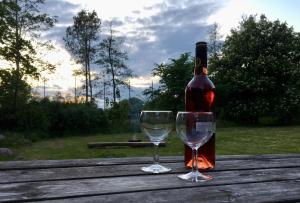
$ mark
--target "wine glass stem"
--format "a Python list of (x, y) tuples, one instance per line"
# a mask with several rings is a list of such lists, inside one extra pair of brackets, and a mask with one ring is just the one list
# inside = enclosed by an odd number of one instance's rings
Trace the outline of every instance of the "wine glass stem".
[(158, 164), (159, 162), (159, 151), (158, 153), (159, 149), (159, 144), (154, 144), (154, 158), (153, 156), (154, 160), (154, 164)]
[(195, 160), (196, 158), (195, 153), (195, 149), (192, 149), (192, 172), (195, 173)]
[(199, 169), (198, 164), (198, 148), (196, 148), (195, 151), (195, 157), (196, 163), (195, 172), (198, 172)]

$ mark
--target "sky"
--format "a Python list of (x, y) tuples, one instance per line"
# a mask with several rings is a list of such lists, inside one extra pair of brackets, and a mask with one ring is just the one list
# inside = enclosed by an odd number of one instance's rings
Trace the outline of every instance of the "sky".
[[(74, 78), (71, 71), (81, 67), (73, 61), (71, 56), (66, 50), (62, 39), (65, 34), (66, 27), (73, 23), (73, 16), (77, 14), (82, 8), (90, 11), (95, 10), (102, 21), (103, 33), (105, 30), (105, 26), (109, 20), (113, 20), (113, 29), (117, 30), (119, 35), (125, 37), (125, 47), (128, 53), (129, 58), (128, 65), (135, 73), (136, 77), (131, 79), (131, 83), (133, 91), (131, 95), (142, 98), (141, 91), (150, 86), (152, 80), (157, 87), (159, 78), (154, 78), (150, 76), (155, 63), (168, 62), (168, 59), (177, 57), (182, 53), (189, 52), (194, 53), (194, 46), (197, 41), (208, 41), (207, 32), (214, 21), (220, 25), (220, 32), (224, 39), (230, 33), (230, 29), (237, 27), (243, 15), (257, 14), (259, 15), (263, 13), (271, 20), (275, 20), (286, 21), (289, 26), (293, 26), (296, 32), (300, 32), (300, 0), (122, 0), (47, 0), (45, 5), (43, 5), (42, 11), (58, 17), (58, 23), (42, 37), (51, 40), (55, 44), (56, 49), (46, 54), (46, 59), (58, 65), (55, 74), (45, 76), (50, 79), (47, 82), (47, 92), (51, 92), (59, 91), (72, 93), (74, 86)], [(97, 71), (98, 67), (93, 65), (92, 70)], [(128, 97), (126, 91), (122, 91), (125, 98)], [(41, 86), (41, 82), (34, 85)]]

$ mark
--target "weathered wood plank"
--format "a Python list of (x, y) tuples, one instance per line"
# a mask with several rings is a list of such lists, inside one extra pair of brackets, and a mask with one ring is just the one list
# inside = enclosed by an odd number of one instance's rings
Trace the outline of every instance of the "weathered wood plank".
[(157, 190), (116, 194), (84, 197), (65, 199), (43, 201), (42, 203), (64, 203), (68, 202), (77, 203), (88, 203), (103, 202), (107, 203), (124, 202), (141, 202), (145, 203), (164, 202), (184, 202), (195, 203), (202, 202), (200, 203), (225, 202), (247, 202), (251, 203), (258, 202), (300, 202), (300, 181), (294, 180), (292, 181), (283, 181), (267, 182), (243, 184), (237, 184), (218, 186), (174, 189)]
[[(134, 165), (135, 164), (146, 164), (152, 162), (152, 157), (125, 157), (123, 158), (103, 158), (85, 159), (63, 160), (46, 160), (24, 161), (4, 161), (0, 162), (0, 170), (19, 169), (42, 168), (70, 167), (96, 166), (101, 165), (119, 165), (126, 164), (126, 165), (130, 164)], [(279, 159), (300, 158), (300, 154), (277, 154), (275, 155), (233, 155), (217, 156), (217, 161), (226, 160), (260, 160)], [(182, 162), (184, 157), (180, 156), (171, 156), (169, 157), (161, 157), (161, 162), (163, 163)]]
[[(82, 159), (59, 160), (45, 160), (23, 161), (4, 161), (0, 162), (0, 170), (26, 169), (38, 169), (47, 168), (68, 167), (81, 167), (90, 166), (113, 165), (121, 165), (126, 164), (124, 165), (132, 164), (130, 165), (139, 164), (145, 164), (150, 163), (154, 160), (153, 159), (152, 157), (124, 157), (120, 158), (104, 158)], [(183, 157), (175, 156), (177, 157), (161, 157), (161, 162), (176, 162), (183, 161)]]
[[(4, 170), (0, 171), (0, 183), (11, 183), (31, 181), (60, 180), (89, 178), (111, 177), (115, 176), (142, 175), (146, 173), (139, 169), (147, 164), (136, 164), (134, 165), (104, 165), (84, 167), (57, 168), (37, 169), (15, 170)], [(287, 168), (296, 167), (300, 167), (300, 158), (292, 158), (288, 159), (250, 160), (229, 160), (217, 161), (216, 167), (213, 171), (240, 170), (250, 169)], [(178, 163), (164, 163), (164, 165), (169, 167), (172, 169), (171, 173), (187, 172), (188, 170), (184, 168), (183, 162)]]
[(277, 182), (290, 180), (299, 181), (300, 179), (300, 168), (289, 168), (288, 170), (284, 168), (278, 169), (250, 170), (231, 171), (209, 172), (214, 176), (214, 180), (201, 183), (192, 183), (184, 181), (177, 178), (177, 174), (153, 175), (104, 178), (56, 181), (31, 182), (8, 184), (0, 184), (0, 192), (1, 202), (9, 201), (26, 200), (30, 201), (60, 198), (65, 198), (111, 194), (115, 194), (133, 192), (138, 192), (154, 190), (179, 189), (183, 188), (216, 186), (252, 183), (271, 182)]
[[(153, 147), (153, 143), (151, 142), (91, 142), (87, 144), (88, 148), (104, 148), (121, 147)], [(159, 145), (159, 147), (165, 147), (166, 145), (166, 143), (165, 142), (161, 142)]]

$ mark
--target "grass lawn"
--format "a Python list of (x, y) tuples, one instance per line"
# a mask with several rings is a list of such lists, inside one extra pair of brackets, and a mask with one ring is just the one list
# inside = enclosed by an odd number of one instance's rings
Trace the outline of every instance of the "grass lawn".
[[(16, 156), (8, 158), (0, 157), (0, 160), (25, 160), (48, 159), (64, 159), (87, 158), (114, 157), (141, 156), (152, 156), (153, 148), (149, 147), (143, 148), (132, 148), (128, 147), (104, 149), (87, 149), (87, 142), (104, 141), (127, 141), (131, 136), (131, 134), (117, 134), (105, 135), (98, 134), (96, 135), (85, 135), (73, 137), (57, 138), (50, 139), (33, 143), (28, 143), (23, 146), (19, 144), (14, 144), (12, 148)], [(230, 154), (259, 154), (300, 153), (300, 126), (291, 126), (287, 127), (235, 127), (217, 128), (216, 146), (217, 154), (219, 155)], [(160, 155), (183, 155), (183, 145), (174, 132), (168, 138), (166, 147), (160, 147)], [(138, 139), (147, 140), (142, 134), (138, 134)], [(3, 148), (4, 143), (0, 144)]]

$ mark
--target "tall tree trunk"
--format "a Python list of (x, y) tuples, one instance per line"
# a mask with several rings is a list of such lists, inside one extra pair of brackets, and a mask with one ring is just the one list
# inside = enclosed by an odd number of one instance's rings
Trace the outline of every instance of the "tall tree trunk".
[(112, 78), (113, 86), (113, 101), (115, 105), (116, 102), (116, 88), (115, 77), (114, 68), (113, 68), (114, 66), (111, 54), (112, 40), (112, 31), (110, 28), (110, 36), (109, 43), (108, 52), (109, 58), (109, 62), (111, 69)]
[[(16, 113), (18, 104), (18, 92), (19, 88), (20, 72), (20, 39), (19, 20), (18, 11), (16, 11), (15, 18), (16, 22), (15, 35), (16, 51), (15, 56), (16, 74), (14, 84), (14, 90), (13, 107), (13, 112)], [(15, 0), (15, 4), (18, 4), (18, 0)]]
[(90, 64), (91, 56), (90, 58), (91, 51), (91, 47), (90, 40), (88, 40), (88, 45), (87, 54), (88, 66), (89, 80), (90, 96), (90, 100), (93, 101), (93, 97), (92, 84), (91, 75)]
[(15, 56), (16, 68), (16, 76), (14, 80), (15, 80), (14, 85), (14, 92), (13, 105), (13, 109), (15, 113), (17, 111), (18, 103), (19, 84), (20, 76), (20, 58), (18, 53), (16, 57)]
[(113, 102), (116, 103), (116, 88), (115, 75), (113, 66), (113, 62), (111, 58), (111, 50), (109, 46), (109, 59), (110, 63), (109, 61), (110, 64), (112, 77), (113, 87)]
[(116, 89), (115, 76), (113, 67), (111, 67), (112, 71), (112, 75), (113, 89), (113, 101), (115, 105), (116, 102)]
[(85, 69), (86, 85), (86, 103), (90, 102), (89, 101), (88, 99), (89, 89), (89, 66), (88, 62), (87, 47), (87, 39), (85, 39), (84, 49), (85, 53), (84, 52), (85, 60), (84, 58), (85, 65)]
[(85, 93), (86, 101), (84, 102), (88, 103), (88, 70), (87, 63), (85, 63), (85, 80), (86, 84), (85, 85), (86, 87), (85, 88), (86, 92)]
[(91, 75), (90, 66), (90, 62), (88, 58), (88, 71), (89, 83), (90, 97), (90, 101), (93, 101), (93, 97), (92, 86)]
[(75, 83), (77, 83), (76, 79), (77, 75), (75, 73), (75, 82), (74, 95), (74, 99), (76, 105), (77, 103), (77, 84)]
[(106, 107), (106, 86), (105, 79), (103, 85), (104, 83), (104, 91), (103, 89), (104, 93), (104, 110)]
[(129, 81), (128, 87), (129, 95), (128, 94), (129, 99), (127, 100), (130, 100), (131, 96), (131, 92), (130, 79)]

